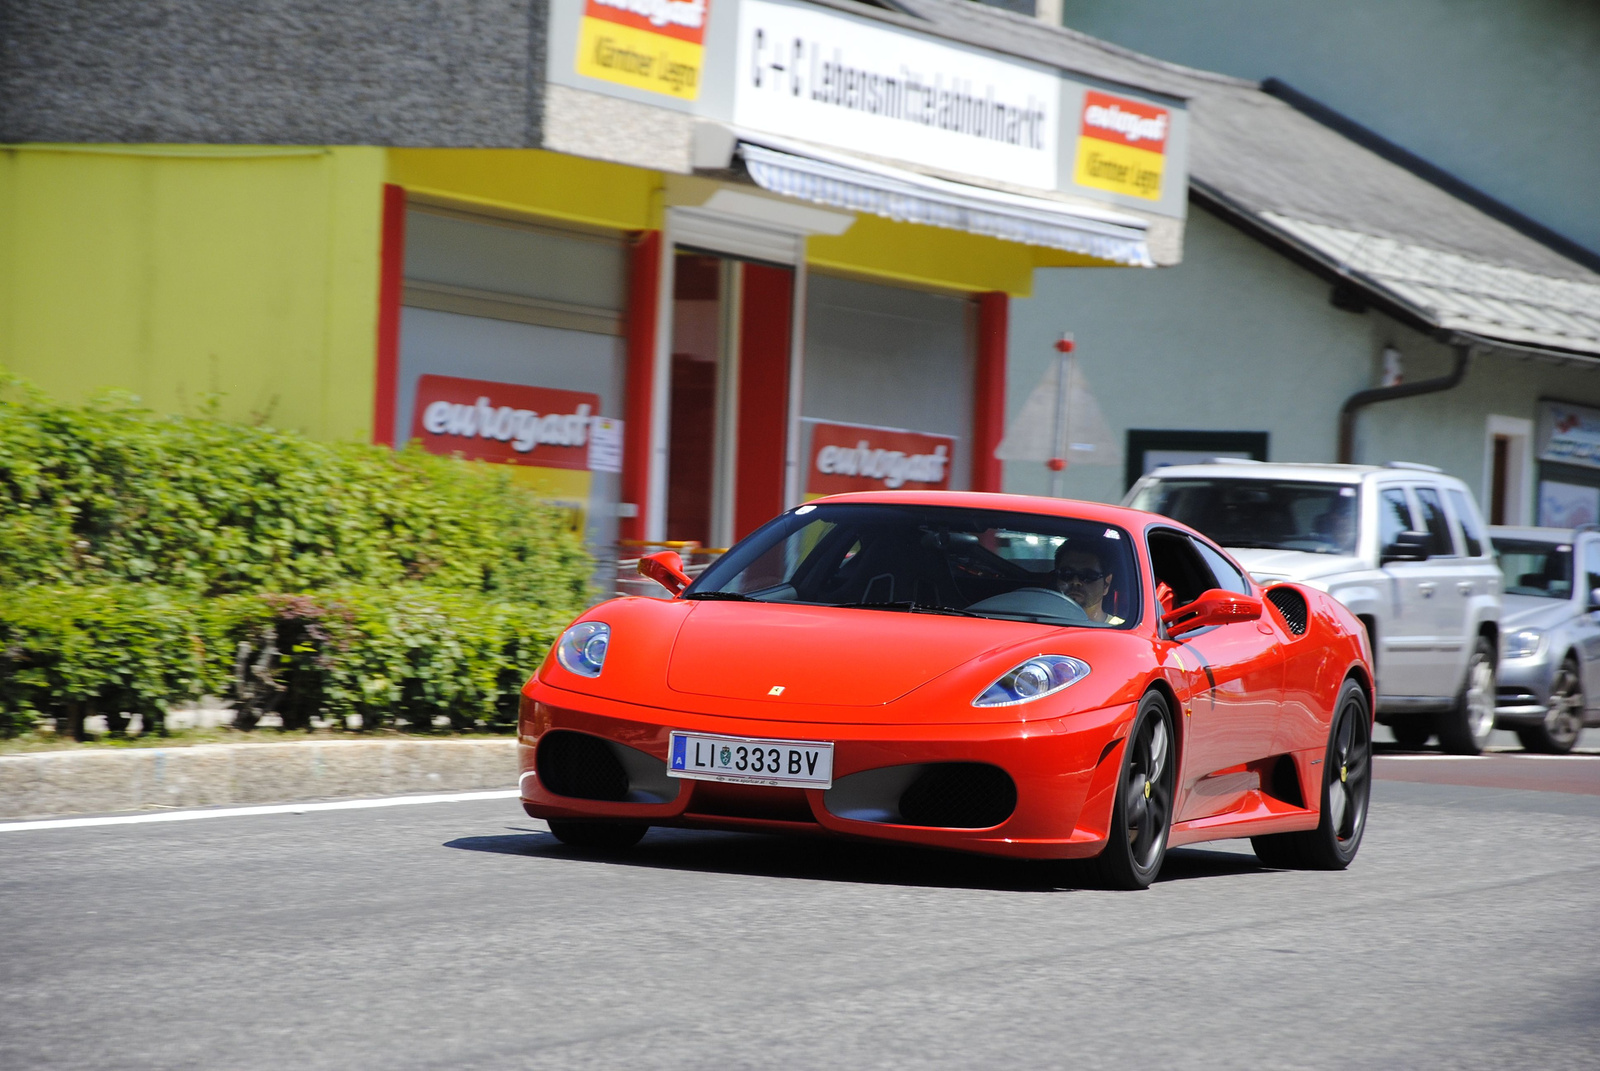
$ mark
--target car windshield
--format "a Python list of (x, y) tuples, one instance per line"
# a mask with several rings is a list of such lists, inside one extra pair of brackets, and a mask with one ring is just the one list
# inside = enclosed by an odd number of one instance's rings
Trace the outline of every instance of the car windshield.
[(1137, 621), (1139, 600), (1138, 570), (1126, 531), (1079, 519), (999, 511), (919, 505), (839, 503), (802, 506), (770, 522), (715, 561), (684, 593), (684, 598), (762, 601), (1014, 620), (1087, 627), (1129, 627)]
[(1153, 480), (1144, 486), (1131, 504), (1135, 508), (1161, 514), (1191, 526), (1224, 547), (1292, 550), (1334, 555), (1355, 555), (1359, 530), (1357, 488), (1351, 485), (1320, 482), (1297, 482), (1240, 478), (1174, 478)]
[(1566, 600), (1573, 593), (1572, 548), (1570, 544), (1525, 540), (1494, 538), (1493, 542), (1505, 580), (1505, 593), (1509, 595), (1524, 595)]

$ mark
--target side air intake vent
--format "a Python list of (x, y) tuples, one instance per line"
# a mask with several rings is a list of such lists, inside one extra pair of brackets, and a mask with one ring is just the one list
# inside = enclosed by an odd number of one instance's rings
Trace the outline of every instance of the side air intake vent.
[(536, 758), (537, 775), (544, 787), (557, 795), (589, 800), (624, 801), (629, 795), (629, 778), (621, 763), (606, 742), (597, 737), (575, 732), (557, 730), (545, 733), (539, 742)]
[(899, 799), (899, 810), (902, 823), (910, 825), (951, 828), (986, 828), (998, 825), (1011, 815), (1017, 803), (1016, 787), (1010, 776), (998, 767), (979, 763), (942, 763), (930, 766), (907, 787)]
[(1279, 611), (1290, 631), (1295, 635), (1303, 635), (1307, 629), (1308, 611), (1306, 602), (1302, 594), (1293, 588), (1285, 586), (1275, 586), (1267, 590), (1265, 595)]

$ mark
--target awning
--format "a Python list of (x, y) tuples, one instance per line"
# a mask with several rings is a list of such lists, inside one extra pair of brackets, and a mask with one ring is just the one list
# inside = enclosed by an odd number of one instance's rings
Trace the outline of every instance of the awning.
[(947, 181), (806, 146), (740, 132), (737, 149), (752, 180), (765, 190), (818, 204), (881, 216), (892, 220), (948, 228), (1024, 244), (1059, 249), (1125, 265), (1153, 267), (1146, 240), (1147, 223), (1137, 216)]

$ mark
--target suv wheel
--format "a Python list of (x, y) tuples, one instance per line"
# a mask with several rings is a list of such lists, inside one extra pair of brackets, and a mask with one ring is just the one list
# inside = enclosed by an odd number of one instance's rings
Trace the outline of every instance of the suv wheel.
[(1463, 755), (1476, 755), (1482, 752), (1494, 728), (1496, 695), (1495, 664), (1496, 651), (1489, 640), (1480, 636), (1477, 640), (1468, 664), (1466, 676), (1454, 709), (1440, 719), (1439, 730), (1440, 743), (1446, 752)]

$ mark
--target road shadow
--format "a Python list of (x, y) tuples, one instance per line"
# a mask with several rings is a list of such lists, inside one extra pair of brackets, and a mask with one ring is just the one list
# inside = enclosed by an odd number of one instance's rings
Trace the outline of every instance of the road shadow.
[[(928, 888), (949, 888), (1040, 893), (1058, 893), (1101, 888), (1084, 862), (1013, 860), (903, 845), (763, 834), (655, 828), (635, 847), (622, 851), (598, 851), (566, 847), (547, 832), (511, 827), (507, 834), (458, 838), (443, 845), (451, 849), (556, 860), (599, 861), (614, 865), (706, 873)], [(1204, 878), (1269, 873), (1252, 855), (1191, 848), (1169, 850), (1158, 883)]]

